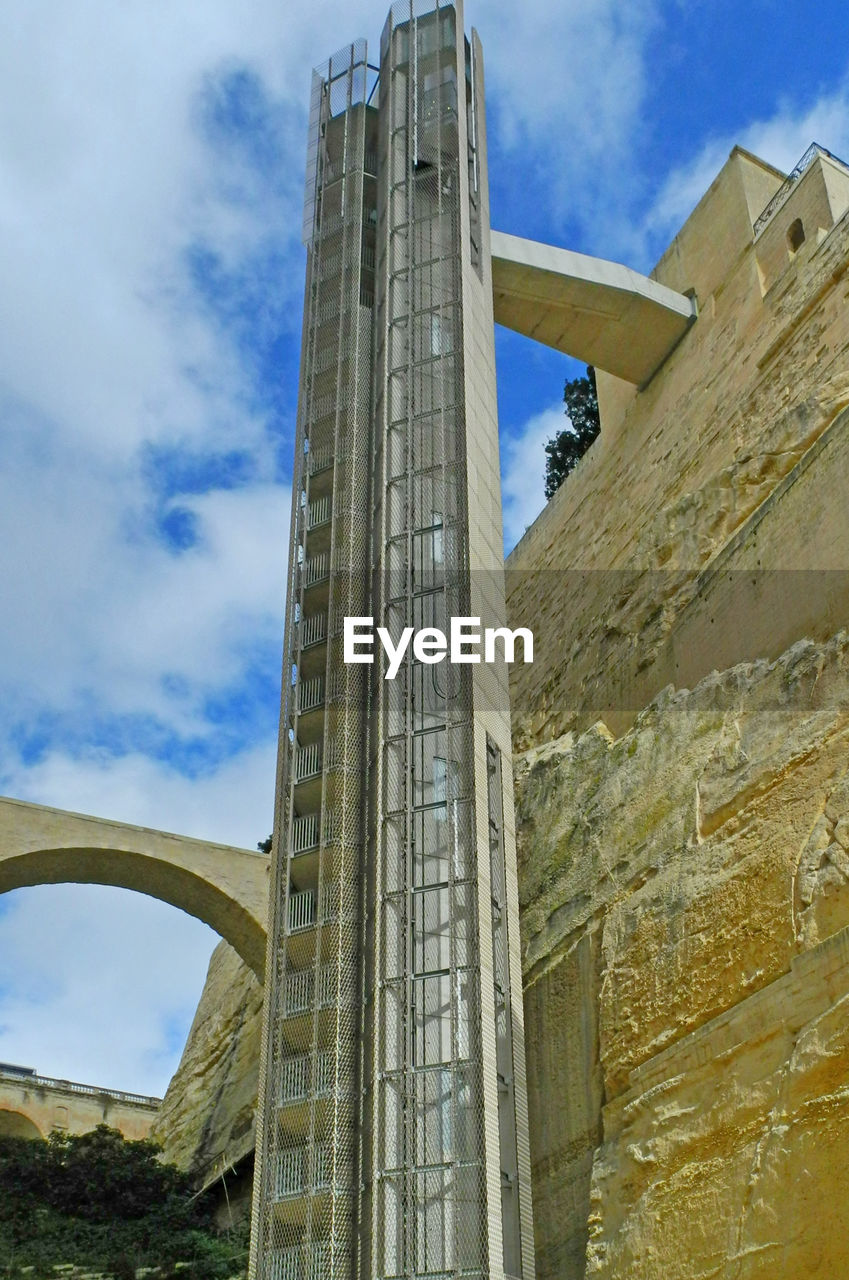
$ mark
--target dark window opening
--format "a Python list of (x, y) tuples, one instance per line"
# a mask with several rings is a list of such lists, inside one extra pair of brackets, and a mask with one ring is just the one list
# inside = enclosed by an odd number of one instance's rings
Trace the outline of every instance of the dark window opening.
[(805, 241), (805, 234), (801, 218), (797, 218), (790, 226), (787, 233), (787, 240), (790, 253), (794, 255)]

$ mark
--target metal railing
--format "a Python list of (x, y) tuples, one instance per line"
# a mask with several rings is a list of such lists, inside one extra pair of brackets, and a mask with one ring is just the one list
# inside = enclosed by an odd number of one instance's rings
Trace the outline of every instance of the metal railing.
[(331, 517), (331, 503), (330, 496), (327, 495), (309, 504), (308, 512), (307, 529), (312, 530), (324, 524), (328, 523)]
[(307, 558), (303, 563), (303, 573), (304, 585), (308, 587), (326, 579), (329, 575), (330, 567), (330, 558), (328, 552), (323, 552), (317, 555)]
[(298, 711), (303, 714), (320, 707), (324, 704), (324, 678), (319, 676), (300, 682), (298, 689)]
[(318, 922), (324, 924), (336, 922), (340, 917), (339, 902), (339, 883), (332, 881), (321, 887), (317, 903), (315, 894), (311, 889), (289, 894), (288, 922), (289, 932), (296, 932), (310, 928)]
[(756, 239), (768, 223), (786, 201), (797, 183), (818, 156), (824, 156), (834, 161), (846, 169), (846, 164), (827, 149), (816, 143), (812, 143), (767, 204), (754, 223), (753, 234)]
[(276, 1191), (278, 1199), (300, 1195), (309, 1190), (321, 1189), (329, 1185), (332, 1164), (329, 1151), (325, 1146), (315, 1146), (313, 1150), (313, 1162), (312, 1179), (310, 1183), (308, 1152), (308, 1147), (285, 1148), (278, 1152), (276, 1176)]
[(313, 476), (333, 465), (334, 459), (334, 452), (331, 446), (326, 447), (310, 451), (308, 462), (310, 475)]
[(320, 613), (303, 618), (301, 624), (301, 647), (306, 648), (323, 641), (326, 636), (326, 614)]
[(279, 1096), (281, 1103), (289, 1103), (302, 1101), (310, 1096), (310, 1064), (312, 1060), (310, 1056), (304, 1056), (286, 1060), (281, 1064), (280, 1075), (280, 1087)]
[[(290, 971), (286, 974), (284, 989), (284, 1005), (286, 1017), (296, 1017), (315, 1008), (322, 1010), (334, 1007), (340, 1002), (337, 971), (335, 965), (327, 964), (318, 970), (318, 985), (316, 991), (316, 972), (311, 968)], [(342, 1004), (350, 1004), (349, 999), (343, 997)]]
[[(309, 1054), (286, 1060), (281, 1064), (280, 1099), (282, 1103), (300, 1102), (310, 1097), (327, 1097), (332, 1090), (332, 1056), (328, 1053), (320, 1053), (313, 1059)], [(313, 1063), (312, 1081), (310, 1077), (310, 1063)]]
[(321, 743), (313, 743), (306, 746), (297, 747), (295, 762), (295, 781), (299, 783), (321, 775)]
[(310, 891), (290, 893), (288, 907), (288, 928), (289, 934), (311, 928), (315, 924), (316, 914), (316, 909), (315, 895)]
[(278, 1152), (276, 1176), (276, 1195), (278, 1199), (299, 1194), (303, 1191), (306, 1151), (304, 1147), (284, 1149)]
[(302, 854), (317, 847), (319, 842), (320, 816), (316, 813), (294, 818), (292, 832), (292, 854)]
[(308, 1011), (312, 1008), (314, 987), (314, 971), (310, 969), (292, 971), (286, 975), (285, 988), (285, 1008), (287, 1016), (297, 1015)]
[(98, 1086), (84, 1084), (57, 1078), (44, 1077), (35, 1073), (27, 1073), (0, 1069), (0, 1079), (37, 1088), (48, 1088), (97, 1097), (107, 1097), (123, 1102), (153, 1107), (158, 1107), (163, 1100), (159, 1097), (131, 1093)]

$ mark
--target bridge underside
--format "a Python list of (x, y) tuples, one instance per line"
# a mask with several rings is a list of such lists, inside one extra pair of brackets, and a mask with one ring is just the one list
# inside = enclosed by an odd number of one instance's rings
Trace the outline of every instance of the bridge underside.
[(648, 381), (696, 318), (695, 301), (621, 264), (494, 231), (491, 238), (494, 321), (640, 387)]
[(269, 859), (263, 854), (0, 797), (0, 893), (46, 883), (98, 883), (129, 889), (166, 901), (203, 921), (225, 938), (262, 981), (264, 972)]

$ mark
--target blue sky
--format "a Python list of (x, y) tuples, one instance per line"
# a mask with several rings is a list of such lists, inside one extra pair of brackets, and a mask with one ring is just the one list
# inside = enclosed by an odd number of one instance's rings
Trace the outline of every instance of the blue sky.
[[(5, 552), (0, 561), (0, 794), (252, 847), (270, 830), (291, 464), (304, 260), (299, 228), (310, 68), (351, 38), (379, 36), (384, 10), (362, 0), (295, 7), (263, 0), (181, 0), (145, 6), (20, 0), (7, 8), (0, 52), (0, 535)], [(465, 12), (481, 33), (486, 57), (493, 226), (650, 269), (737, 141), (787, 169), (813, 140), (849, 156), (849, 16), (837, 0), (810, 7), (758, 0), (479, 2)], [(0, 1057), (58, 1075), (148, 1092), (164, 1090), (192, 1014), (214, 938), (204, 926), (154, 901), (95, 886), (56, 886), (20, 891), (0, 899)], [(562, 380), (581, 370), (565, 358), (500, 330), (497, 339), (506, 525), (518, 537), (542, 504), (543, 442), (562, 425)]]

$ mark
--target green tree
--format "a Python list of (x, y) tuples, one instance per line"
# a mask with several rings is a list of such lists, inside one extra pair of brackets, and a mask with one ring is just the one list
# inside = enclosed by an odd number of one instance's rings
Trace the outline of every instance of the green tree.
[(176, 1168), (161, 1161), (157, 1145), (149, 1140), (127, 1141), (118, 1131), (101, 1126), (85, 1135), (51, 1134), (46, 1142), (0, 1137), (0, 1269), (9, 1274), (23, 1267), (34, 1268), (33, 1278), (50, 1273), (55, 1265), (71, 1263), (127, 1280), (141, 1266), (179, 1267), (181, 1280), (224, 1280), (244, 1273), (247, 1254), (247, 1225), (223, 1238), (215, 1232), (212, 1200), (193, 1194), (190, 1178)]
[(545, 496), (550, 499), (565, 479), (576, 466), (598, 435), (600, 428), (595, 372), (593, 366), (587, 366), (586, 377), (581, 377), (565, 382), (564, 399), (569, 425), (546, 443)]
[(79, 1136), (53, 1131), (48, 1138), (49, 1184), (44, 1188), (46, 1203), (63, 1214), (97, 1221), (142, 1218), (153, 1210), (185, 1229), (197, 1225), (190, 1201), (192, 1187), (189, 1178), (172, 1165), (160, 1162), (158, 1144), (146, 1139), (129, 1141), (117, 1130), (103, 1124)]

